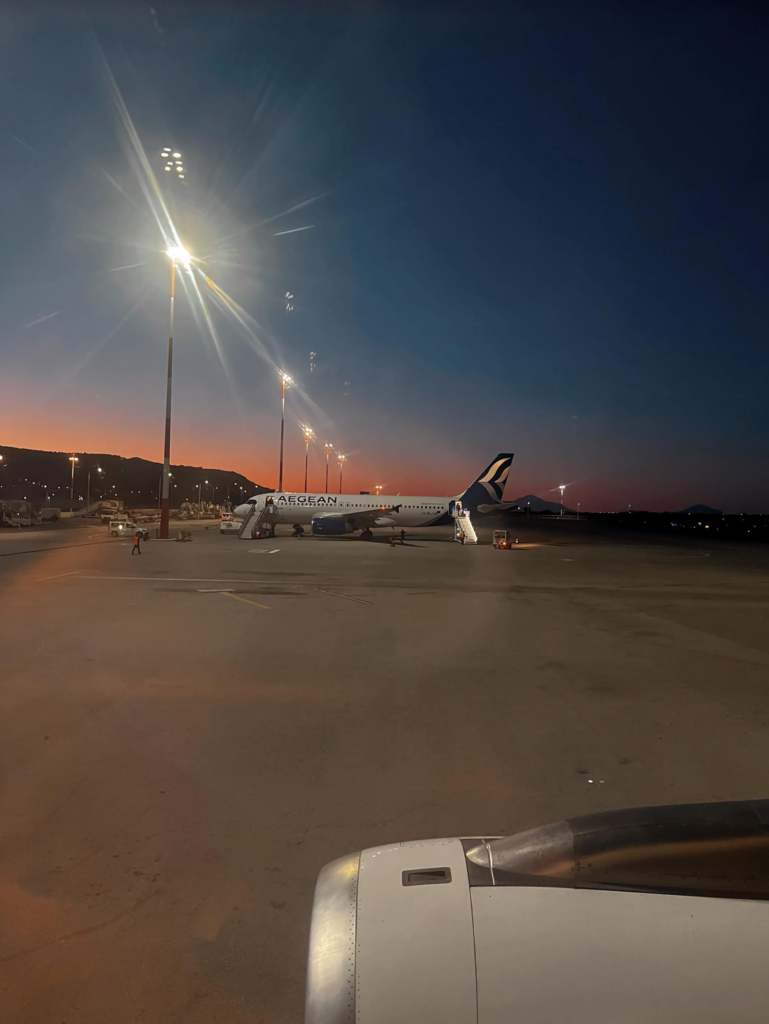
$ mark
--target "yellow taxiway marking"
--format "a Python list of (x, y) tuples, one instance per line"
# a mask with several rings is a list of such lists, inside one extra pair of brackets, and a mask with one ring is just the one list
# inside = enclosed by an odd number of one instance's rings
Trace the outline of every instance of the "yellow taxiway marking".
[(221, 591), (222, 595), (262, 609), (269, 610), (269, 606), (264, 605), (254, 601), (250, 600), (228, 591)]
[(352, 596), (342, 595), (319, 588), (315, 587), (314, 589), (319, 592), (332, 596), (338, 597), (347, 600), (371, 606), (372, 602)]

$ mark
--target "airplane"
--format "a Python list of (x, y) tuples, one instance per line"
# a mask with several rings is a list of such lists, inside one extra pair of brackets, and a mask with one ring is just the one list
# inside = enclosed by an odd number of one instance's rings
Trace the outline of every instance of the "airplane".
[[(483, 510), (500, 504), (513, 457), (513, 453), (502, 453), (497, 455), (473, 483), (460, 495), (453, 498), (415, 495), (321, 494), (278, 492), (261, 494), (236, 507), (233, 514), (244, 520), (252, 513), (259, 518), (262, 532), (274, 533), (274, 526), (281, 523), (311, 525), (313, 535), (339, 535), (361, 531), (361, 540), (373, 539), (372, 529), (384, 527), (414, 528), (452, 524), (458, 504), (473, 513), (484, 502)], [(489, 498), (494, 504), (488, 506)]]

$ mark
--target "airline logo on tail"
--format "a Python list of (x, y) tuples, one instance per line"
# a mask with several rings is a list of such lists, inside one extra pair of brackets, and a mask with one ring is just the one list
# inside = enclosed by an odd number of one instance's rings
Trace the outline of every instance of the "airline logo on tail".
[(489, 500), (496, 504), (501, 502), (511, 465), (514, 457), (512, 453), (500, 453), (469, 488), (465, 492), (462, 496), (463, 504), (472, 509)]
[(506, 455), (498, 458), (478, 481), (486, 490), (491, 498), (497, 501), (501, 501), (508, 475), (511, 466), (513, 455)]

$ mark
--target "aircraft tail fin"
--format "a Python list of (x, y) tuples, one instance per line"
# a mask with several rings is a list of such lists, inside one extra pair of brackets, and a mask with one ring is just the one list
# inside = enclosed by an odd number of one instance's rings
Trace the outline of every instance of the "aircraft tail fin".
[(494, 504), (501, 502), (510, 468), (514, 457), (513, 453), (501, 453), (496, 456), (489, 465), (461, 496), (462, 504), (474, 511), (481, 504), (490, 502)]

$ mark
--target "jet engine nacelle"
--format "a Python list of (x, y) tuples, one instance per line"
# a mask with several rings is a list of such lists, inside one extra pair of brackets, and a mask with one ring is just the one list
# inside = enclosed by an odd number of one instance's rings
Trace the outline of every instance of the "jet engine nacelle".
[(346, 519), (339, 517), (319, 517), (312, 520), (312, 531), (313, 535), (340, 535), (354, 532), (354, 526)]

